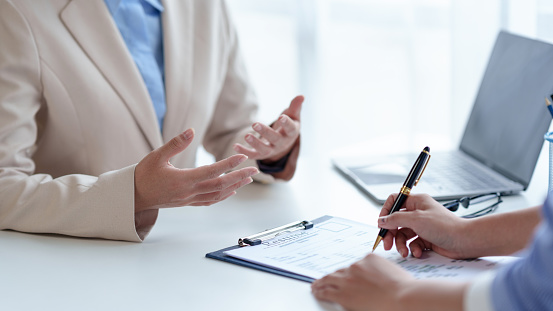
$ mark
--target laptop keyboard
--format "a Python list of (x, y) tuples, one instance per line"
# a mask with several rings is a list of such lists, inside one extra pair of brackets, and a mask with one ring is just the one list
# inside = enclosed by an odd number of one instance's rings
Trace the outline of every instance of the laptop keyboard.
[(457, 154), (444, 153), (437, 156), (433, 156), (429, 164), (429, 169), (425, 171), (423, 180), (435, 187), (448, 190), (479, 191), (485, 188), (497, 188), (503, 186), (502, 182), (485, 173), (478, 167)]

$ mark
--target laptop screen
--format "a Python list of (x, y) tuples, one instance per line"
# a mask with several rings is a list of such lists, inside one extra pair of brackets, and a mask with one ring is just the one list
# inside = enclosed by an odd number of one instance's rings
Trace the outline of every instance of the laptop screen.
[(507, 33), (501, 32), (494, 47), (460, 145), (462, 151), (471, 155), (489, 167), (510, 178), (523, 184), (526, 189), (531, 179), (544, 140), (543, 136), (547, 132), (552, 118), (546, 107), (545, 98), (553, 94), (553, 45)]

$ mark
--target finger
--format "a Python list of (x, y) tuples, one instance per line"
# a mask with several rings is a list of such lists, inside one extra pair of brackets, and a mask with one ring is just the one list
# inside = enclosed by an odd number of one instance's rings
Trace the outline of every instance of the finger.
[(329, 286), (342, 287), (346, 281), (346, 276), (347, 274), (346, 269), (341, 269), (325, 276), (318, 280), (318, 286)]
[(252, 128), (257, 132), (269, 142), (273, 144), (277, 142), (282, 138), (281, 134), (280, 134), (275, 130), (272, 128), (266, 125), (257, 122), (253, 124)]
[(235, 183), (232, 185), (220, 191), (216, 191), (208, 193), (200, 194), (193, 198), (194, 205), (211, 205), (218, 202), (222, 201), (235, 194), (236, 194), (236, 190), (254, 181), (251, 177), (249, 177)]
[(311, 287), (312, 291), (324, 289), (323, 288), (333, 287), (336, 288), (338, 287), (336, 285), (331, 283), (329, 280), (324, 277), (323, 278), (316, 280), (311, 284)]
[(343, 268), (331, 273), (326, 275), (321, 278), (314, 281), (312, 285), (315, 287), (321, 286), (334, 285), (339, 278), (344, 276), (346, 273), (347, 268)]
[(380, 216), (383, 216), (388, 215), (394, 202), (396, 197), (397, 197), (397, 194), (391, 194), (387, 199), (381, 209)]
[(425, 202), (433, 201), (435, 202), (432, 198), (432, 197), (425, 193), (420, 193), (422, 194), (414, 194), (408, 197), (408, 198), (405, 205), (404, 204), (405, 209), (409, 211), (418, 210), (426, 210), (432, 205), (426, 204), (423, 203)]
[(290, 106), (282, 113), (287, 115), (293, 119), (299, 121), (300, 119), (301, 108), (304, 101), (304, 96), (302, 95), (298, 95), (300, 96), (297, 96), (291, 101)]
[(256, 160), (259, 159), (259, 155), (255, 149), (246, 148), (240, 144), (236, 143), (238, 144), (234, 144), (233, 149), (237, 152), (246, 155), (250, 159)]
[(337, 271), (337, 272), (330, 274), (326, 276), (321, 279), (315, 281), (312, 285), (312, 292), (314, 296), (318, 299), (326, 301), (335, 302), (342, 304), (347, 294), (344, 285), (347, 285), (347, 281), (346, 274), (342, 271)]
[(249, 134), (246, 134), (245, 139), (248, 144), (255, 149), (258, 155), (258, 156), (263, 157), (271, 152), (272, 148), (264, 143), (258, 138), (253, 135)]
[(346, 268), (342, 268), (338, 270), (331, 274), (331, 275), (336, 276), (345, 276), (343, 275), (347, 274), (348, 269)]
[(320, 300), (330, 302), (337, 302), (337, 299), (339, 299), (339, 293), (340, 293), (339, 289), (334, 286), (328, 286), (316, 287), (312, 287), (312, 292), (315, 297)]
[(426, 248), (424, 244), (424, 241), (419, 237), (411, 242), (409, 245), (410, 250), (414, 257), (419, 258), (421, 257), (423, 252)]
[(400, 227), (407, 227), (415, 229), (420, 222), (417, 222), (417, 213), (410, 211), (398, 211), (387, 216), (383, 216), (379, 217), (378, 222), (378, 227), (386, 229), (396, 229)]
[(220, 191), (224, 190), (237, 183), (254, 175), (259, 173), (258, 169), (254, 167), (247, 167), (223, 175), (216, 178), (206, 180), (195, 184), (194, 188), (198, 194), (209, 193)]
[(384, 249), (387, 251), (389, 251), (392, 247), (394, 243), (395, 235), (397, 230), (389, 230), (382, 240), (382, 241), (384, 244)]
[(280, 133), (286, 136), (293, 137), (297, 135), (299, 131), (298, 128), (298, 124), (292, 119), (288, 116), (283, 114), (279, 117), (278, 121), (277, 121), (280, 126), (279, 133)]
[[(384, 250), (389, 251), (392, 247), (394, 243), (395, 235), (397, 231), (397, 227), (393, 229), (389, 230), (387, 234), (383, 237), (382, 241), (384, 245)], [(383, 216), (388, 215), (392, 205), (395, 200), (396, 195), (392, 194), (387, 198), (381, 210), (380, 215), (381, 216)]]
[[(199, 181), (216, 178), (224, 173), (229, 171), (236, 167), (249, 158), (243, 154), (236, 154), (225, 159), (212, 164), (203, 166), (190, 170), (193, 178)], [(190, 176), (186, 177), (190, 179)]]
[(158, 161), (165, 163), (167, 163), (170, 159), (184, 150), (189, 146), (193, 139), (194, 135), (194, 129), (187, 129), (187, 130), (173, 138), (168, 142), (162, 146), (155, 150), (155, 152), (158, 156)]
[(407, 228), (403, 228), (399, 230), (398, 229), (395, 240), (396, 246), (396, 250), (400, 253), (403, 258), (407, 257), (409, 253), (409, 250), (407, 246), (407, 241), (411, 239), (416, 236), (415, 232), (412, 230)]

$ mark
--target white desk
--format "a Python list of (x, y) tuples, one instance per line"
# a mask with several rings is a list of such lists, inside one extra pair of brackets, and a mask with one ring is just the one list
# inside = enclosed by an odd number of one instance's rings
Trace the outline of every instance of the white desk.
[[(313, 161), (301, 158), (296, 176), (290, 183), (279, 183), (268, 186), (257, 184), (248, 185), (235, 196), (226, 201), (210, 207), (188, 207), (161, 211), (158, 221), (150, 235), (143, 243), (136, 243), (29, 234), (0, 230), (0, 305), (3, 310), (262, 310), (336, 310), (336, 306), (316, 301), (311, 294), (307, 283), (207, 258), (204, 254), (235, 244), (239, 237), (298, 220), (311, 219), (327, 214), (375, 224), (380, 208), (333, 169), (328, 159)], [(503, 211), (542, 203), (546, 192), (547, 172), (544, 163), (540, 163), (529, 190), (522, 195), (505, 198), (499, 209)]]

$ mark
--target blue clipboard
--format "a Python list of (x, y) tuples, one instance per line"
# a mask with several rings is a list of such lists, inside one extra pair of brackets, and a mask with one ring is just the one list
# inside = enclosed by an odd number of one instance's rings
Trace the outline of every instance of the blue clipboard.
[[(226, 255), (224, 252), (242, 247), (238, 245), (233, 246), (229, 247), (209, 253), (205, 255), (208, 258), (214, 259), (250, 268), (274, 274), (298, 280), (310, 283), (312, 283), (315, 279), (301, 275), (275, 268), (265, 266), (254, 263), (236, 258)], [(332, 218), (331, 216), (325, 215), (310, 222), (315, 225), (323, 222)]]

